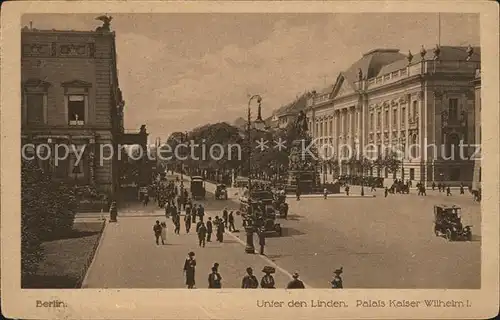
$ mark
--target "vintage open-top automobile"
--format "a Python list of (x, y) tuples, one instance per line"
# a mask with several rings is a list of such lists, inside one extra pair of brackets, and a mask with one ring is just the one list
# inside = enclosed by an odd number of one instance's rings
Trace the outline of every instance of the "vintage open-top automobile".
[(469, 241), (473, 240), (472, 239), (471, 225), (463, 226), (461, 219), (461, 208), (454, 205), (450, 206), (446, 205), (434, 205), (434, 231), (437, 236), (444, 236), (447, 240), (452, 241), (464, 240)]
[(216, 186), (215, 195), (215, 199), (218, 200), (227, 200), (228, 198), (228, 193), (227, 188), (225, 184), (219, 184)]
[(255, 226), (256, 228), (260, 229), (264, 226), (264, 232), (269, 233), (277, 233), (280, 237), (282, 234), (282, 229), (280, 224), (276, 222), (276, 211), (273, 203), (274, 201), (272, 192), (264, 190), (259, 190), (257, 191), (252, 191), (250, 195), (246, 192), (240, 199), (240, 211), (244, 219), (247, 219), (251, 215), (254, 220)]

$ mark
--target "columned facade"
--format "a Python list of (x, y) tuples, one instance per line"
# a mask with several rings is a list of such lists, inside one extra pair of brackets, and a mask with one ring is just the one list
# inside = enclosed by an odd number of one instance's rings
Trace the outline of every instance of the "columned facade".
[[(365, 54), (361, 60), (339, 75), (335, 84), (329, 91), (317, 94), (309, 100), (308, 114), (312, 137), (331, 142), (336, 155), (343, 159), (360, 151), (373, 150), (375, 154), (384, 157), (386, 150), (399, 150), (403, 165), (394, 173), (385, 168), (372, 168), (368, 174), (386, 179), (388, 185), (395, 179), (411, 180), (413, 184), (420, 181), (430, 184), (442, 181), (451, 185), (472, 184), (474, 163), (470, 158), (472, 151), (465, 145), (474, 143), (478, 133), (474, 107), (477, 103), (473, 81), (476, 69), (480, 66), (479, 48), (442, 47), (437, 50), (422, 50), (417, 57), (403, 55), (392, 49), (378, 49)], [(339, 173), (327, 171), (321, 175), (323, 181), (332, 182), (340, 175), (354, 174), (346, 163), (340, 163)], [(325, 130), (329, 125), (330, 117), (332, 121), (332, 130)], [(377, 60), (386, 62), (377, 64)], [(327, 135), (330, 139), (323, 139)]]

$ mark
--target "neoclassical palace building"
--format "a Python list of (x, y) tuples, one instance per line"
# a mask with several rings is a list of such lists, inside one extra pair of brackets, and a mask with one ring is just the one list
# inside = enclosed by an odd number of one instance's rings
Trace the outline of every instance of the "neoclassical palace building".
[[(336, 155), (347, 156), (347, 145), (354, 155), (368, 149), (382, 156), (384, 152), (394, 146), (405, 153), (400, 153), (403, 163), (399, 171), (391, 173), (385, 168), (373, 168), (364, 174), (389, 179), (400, 178), (414, 182), (423, 181), (427, 183), (446, 181), (451, 185), (463, 183), (470, 184), (473, 179), (473, 162), (468, 157), (474, 150), (466, 144), (475, 144), (477, 132), (475, 128), (475, 87), (473, 81), (480, 66), (480, 49), (475, 47), (436, 46), (436, 48), (422, 48), (418, 54), (402, 54), (396, 49), (376, 49), (366, 53), (345, 71), (339, 74), (335, 84), (318, 92), (308, 101), (307, 112), (310, 132), (318, 146), (329, 144)], [(337, 173), (333, 172), (334, 166), (325, 162), (322, 167), (322, 181), (332, 181)], [(340, 165), (340, 174), (352, 174), (348, 165)]]

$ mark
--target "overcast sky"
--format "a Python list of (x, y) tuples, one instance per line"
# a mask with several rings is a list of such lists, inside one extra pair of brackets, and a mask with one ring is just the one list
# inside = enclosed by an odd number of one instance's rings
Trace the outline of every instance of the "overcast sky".
[[(385, 14), (259, 14), (113, 14), (111, 28), (116, 32), (119, 75), (120, 86), (126, 99), (125, 124), (127, 129), (138, 128), (145, 123), (152, 136), (166, 138), (171, 132), (188, 130), (199, 125), (221, 121), (232, 121), (241, 116), (246, 117), (247, 94), (260, 93), (263, 97), (263, 115), (268, 116), (275, 109), (294, 100), (297, 95), (307, 90), (317, 89), (334, 83), (339, 71), (346, 69), (366, 52), (375, 48), (398, 48), (405, 54), (410, 50), (416, 55), (422, 44), (433, 48), (438, 41), (438, 14), (393, 13)], [(479, 16), (474, 14), (447, 14), (441, 14), (441, 45), (479, 45)], [(92, 30), (101, 24), (92, 14), (67, 15), (24, 15), (22, 25), (28, 25), (31, 20), (35, 29), (53, 29)]]

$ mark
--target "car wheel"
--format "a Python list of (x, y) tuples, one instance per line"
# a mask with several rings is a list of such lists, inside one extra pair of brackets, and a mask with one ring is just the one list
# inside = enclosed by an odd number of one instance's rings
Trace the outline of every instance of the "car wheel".
[(280, 237), (282, 236), (282, 228), (279, 226), (277, 226), (277, 232)]
[(454, 240), (453, 238), (453, 234), (451, 230), (449, 229), (447, 229), (446, 232), (446, 238), (448, 241), (452, 241)]

